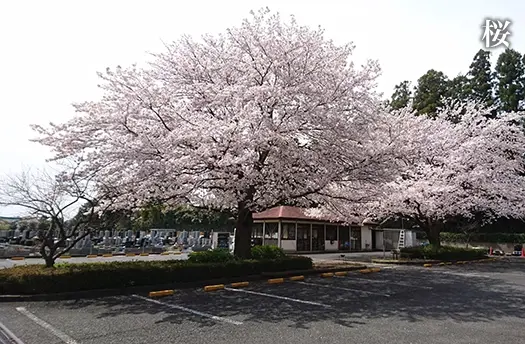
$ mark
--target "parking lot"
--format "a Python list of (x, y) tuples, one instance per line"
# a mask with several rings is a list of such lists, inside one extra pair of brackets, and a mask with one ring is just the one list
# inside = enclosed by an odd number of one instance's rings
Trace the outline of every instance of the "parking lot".
[(0, 303), (0, 322), (26, 344), (54, 343), (85, 344), (106, 343), (269, 343), (277, 341), (283, 343), (423, 343), (427, 344), (442, 343), (522, 342), (525, 319), (524, 293), (525, 289), (525, 259), (505, 259), (497, 262), (428, 268), (416, 267), (396, 267), (365, 275), (354, 272), (345, 277), (323, 278), (316, 276), (299, 281), (273, 285), (263, 282), (252, 283), (246, 288), (205, 292), (201, 289), (175, 291), (175, 295), (152, 300), (144, 295), (135, 295), (87, 300), (52, 302)]

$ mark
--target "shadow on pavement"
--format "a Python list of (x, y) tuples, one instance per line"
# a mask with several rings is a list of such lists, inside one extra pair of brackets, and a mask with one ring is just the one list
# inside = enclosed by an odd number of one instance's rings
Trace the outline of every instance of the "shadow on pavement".
[[(159, 301), (189, 308), (212, 315), (236, 319), (244, 322), (261, 323), (278, 323), (284, 326), (307, 329), (313, 324), (321, 322), (336, 324), (347, 327), (366, 324), (368, 319), (384, 318), (413, 322), (450, 319), (459, 322), (488, 322), (504, 317), (525, 318), (524, 296), (525, 284), (517, 284), (505, 277), (486, 278), (443, 274), (411, 269), (394, 271), (394, 273), (385, 271), (376, 276), (387, 281), (391, 279), (405, 283), (434, 285), (432, 290), (397, 286), (390, 298), (372, 294), (365, 295), (338, 289), (321, 288), (293, 283), (278, 286), (256, 285), (247, 289), (287, 297), (326, 304), (330, 307), (298, 303), (240, 292), (222, 291), (207, 293), (197, 290), (188, 290), (177, 292), (176, 296), (159, 299)], [(202, 327), (225, 325), (215, 320), (131, 297), (116, 297), (110, 298), (65, 302), (63, 306), (73, 309), (81, 310), (85, 309), (99, 318), (107, 318), (116, 317), (122, 314), (157, 314), (162, 311), (169, 314), (160, 321), (178, 324), (190, 321)], [(464, 269), (468, 271), (525, 273), (525, 262), (510, 261), (469, 266)], [(360, 288), (364, 290), (380, 291), (383, 283), (356, 283), (352, 288)], [(346, 287), (336, 280), (329, 281), (335, 286)], [(461, 271), (460, 266), (441, 271)], [(516, 290), (516, 285), (521, 286), (521, 290)]]

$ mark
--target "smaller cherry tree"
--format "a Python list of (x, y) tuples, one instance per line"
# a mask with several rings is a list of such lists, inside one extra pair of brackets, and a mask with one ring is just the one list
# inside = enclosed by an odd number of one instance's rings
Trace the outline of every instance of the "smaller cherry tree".
[(414, 154), (406, 157), (406, 165), (395, 181), (384, 184), (381, 192), (382, 196), (369, 206), (369, 211), (375, 216), (383, 219), (393, 216), (405, 217), (414, 221), (428, 236), (430, 243), (436, 247), (440, 247), (440, 233), (444, 223), (451, 221), (463, 224), (465, 230), (475, 230), (475, 228), (499, 218), (525, 218), (525, 178), (524, 173), (525, 139), (519, 114), (513, 113), (505, 113), (491, 119), (492, 108), (485, 107), (475, 101), (459, 104), (451, 104), (442, 109), (435, 119), (413, 116), (408, 108), (400, 110), (399, 114), (405, 117), (408, 127), (406, 142), (412, 146)]
[[(103, 211), (97, 208), (97, 201), (91, 193), (91, 178), (79, 175), (72, 168), (71, 172), (52, 175), (45, 171), (25, 171), (19, 174), (7, 177), (0, 181), (0, 206), (13, 206), (25, 209), (31, 217), (45, 219), (44, 225), (38, 226), (37, 232), (39, 251), (47, 267), (53, 267), (57, 258), (66, 253), (80, 241), (92, 232), (91, 220), (97, 212)], [(86, 204), (86, 211), (82, 219), (69, 226), (67, 224), (67, 218), (79, 207), (81, 202)]]

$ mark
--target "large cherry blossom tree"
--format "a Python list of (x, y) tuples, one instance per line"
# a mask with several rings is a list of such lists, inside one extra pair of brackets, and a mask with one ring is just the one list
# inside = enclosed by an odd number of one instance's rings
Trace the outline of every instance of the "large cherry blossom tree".
[(57, 159), (74, 157), (83, 161), (85, 170), (97, 174), (101, 181), (114, 187), (118, 207), (129, 208), (153, 201), (174, 205), (185, 203), (219, 209), (229, 209), (237, 212), (236, 255), (244, 257), (249, 256), (252, 213), (292, 200), (307, 205), (331, 194), (341, 199), (362, 201), (372, 193), (364, 191), (392, 176), (390, 170), (395, 164), (391, 157), (398, 150), (393, 139), (392, 115), (379, 110), (379, 97), (373, 92), (379, 69), (375, 61), (358, 68), (349, 61), (354, 47), (350, 44), (340, 46), (325, 38), (323, 30), (301, 26), (292, 18), (286, 21), (266, 10), (262, 10), (220, 35), (197, 38), (186, 37), (166, 46), (165, 51), (154, 55), (147, 68), (117, 68), (100, 75), (105, 95), (100, 101), (76, 104), (77, 116), (66, 123), (34, 128), (40, 133), (38, 141), (54, 149)]
[[(367, 212), (381, 221), (393, 216), (408, 218), (412, 220), (427, 233), (430, 243), (440, 247), (440, 232), (444, 223), (450, 221), (470, 226), (479, 226), (502, 217), (519, 219), (525, 217), (525, 176), (524, 172), (525, 140), (521, 115), (514, 113), (504, 113), (493, 119), (489, 116), (493, 110), (475, 102), (469, 102), (458, 104), (451, 104), (441, 109), (435, 119), (414, 115), (410, 105), (394, 113), (403, 118), (406, 130), (400, 140), (411, 146), (411, 154), (403, 157), (406, 166), (401, 170), (396, 179), (382, 185), (379, 198), (361, 208), (363, 214)], [(331, 213), (339, 216), (355, 212), (354, 205), (346, 203), (338, 203)]]

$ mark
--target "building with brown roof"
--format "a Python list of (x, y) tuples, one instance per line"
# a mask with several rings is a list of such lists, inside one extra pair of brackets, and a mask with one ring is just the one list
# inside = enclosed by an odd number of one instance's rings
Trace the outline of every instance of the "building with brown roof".
[(278, 206), (253, 215), (254, 221), (252, 236), (254, 243), (260, 245), (275, 245), (289, 252), (352, 251), (363, 251), (372, 249), (372, 230), (375, 225), (366, 221), (360, 224), (356, 223), (349, 225), (312, 216), (306, 213), (305, 209), (288, 206)]

